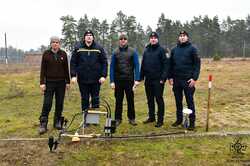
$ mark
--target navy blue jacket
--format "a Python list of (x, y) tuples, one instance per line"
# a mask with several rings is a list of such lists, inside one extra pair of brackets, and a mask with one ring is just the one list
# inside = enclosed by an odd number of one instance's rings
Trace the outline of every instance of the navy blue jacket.
[(165, 50), (161, 47), (159, 43), (152, 45), (150, 44), (146, 46), (145, 51), (144, 49), (143, 57), (141, 65), (140, 78), (140, 80), (144, 80), (144, 76), (146, 79), (147, 80), (160, 80), (165, 81), (167, 78), (168, 73), (169, 63), (168, 59), (167, 59)]
[(176, 47), (171, 50), (170, 65), (169, 79), (170, 78), (176, 78), (186, 80), (193, 78), (191, 79), (197, 80), (199, 76), (200, 72), (200, 58), (198, 57), (197, 50), (190, 42), (187, 42), (182, 44), (178, 43)]
[(70, 69), (71, 77), (73, 77), (77, 76), (79, 82), (82, 83), (98, 83), (100, 77), (106, 77), (107, 75), (107, 59), (106, 54), (103, 48), (98, 44), (94, 42), (93, 42), (91, 46), (88, 47), (84, 42), (81, 42), (77, 43), (72, 53), (72, 55), (70, 63)]

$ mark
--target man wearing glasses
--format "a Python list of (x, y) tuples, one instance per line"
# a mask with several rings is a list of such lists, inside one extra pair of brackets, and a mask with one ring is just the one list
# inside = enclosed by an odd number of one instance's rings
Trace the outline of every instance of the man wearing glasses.
[(129, 122), (130, 125), (136, 126), (135, 118), (134, 97), (134, 93), (133, 91), (138, 84), (139, 86), (139, 64), (138, 55), (136, 51), (132, 48), (128, 46), (128, 38), (126, 34), (122, 33), (119, 37), (119, 46), (114, 52), (111, 59), (110, 70), (110, 78), (111, 88), (114, 89), (116, 102), (115, 105), (115, 115), (116, 125), (119, 126), (122, 121), (122, 109), (123, 103), (124, 93), (125, 91), (127, 102), (127, 114)]

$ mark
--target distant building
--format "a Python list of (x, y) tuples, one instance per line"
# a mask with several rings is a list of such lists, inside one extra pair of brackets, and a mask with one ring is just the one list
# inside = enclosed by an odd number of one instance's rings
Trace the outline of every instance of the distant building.
[(31, 65), (39, 65), (41, 64), (42, 54), (41, 52), (33, 52), (31, 53), (25, 53), (24, 56), (24, 63)]

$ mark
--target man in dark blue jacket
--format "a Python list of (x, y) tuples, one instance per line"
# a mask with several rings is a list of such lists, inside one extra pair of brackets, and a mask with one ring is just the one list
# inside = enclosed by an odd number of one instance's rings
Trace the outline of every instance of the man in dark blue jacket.
[(119, 48), (116, 49), (113, 54), (111, 59), (110, 70), (110, 78), (111, 88), (115, 90), (116, 107), (115, 108), (115, 117), (117, 126), (121, 123), (122, 119), (122, 109), (123, 103), (124, 93), (125, 91), (127, 102), (127, 114), (129, 121), (130, 124), (134, 126), (137, 125), (135, 121), (134, 95), (133, 88), (135, 88), (139, 83), (140, 78), (139, 71), (139, 61), (137, 52), (132, 48), (128, 46), (128, 38), (126, 34), (122, 33), (119, 38)]
[(168, 62), (165, 51), (160, 45), (158, 39), (158, 35), (155, 31), (150, 34), (150, 44), (146, 46), (145, 51), (144, 49), (143, 57), (141, 65), (140, 78), (142, 81), (145, 77), (145, 88), (147, 99), (149, 112), (148, 113), (148, 118), (144, 123), (144, 124), (154, 122), (155, 120), (155, 98), (158, 106), (157, 121), (155, 127), (160, 127), (163, 125), (164, 117), (164, 102), (163, 98), (164, 84), (167, 78), (168, 68), (169, 67)]
[(94, 35), (91, 30), (87, 30), (84, 34), (83, 41), (77, 43), (72, 53), (72, 56), (70, 64), (71, 69), (70, 70), (73, 83), (77, 81), (78, 82), (81, 95), (81, 102), (83, 111), (89, 109), (89, 98), (91, 95), (91, 104), (92, 108), (99, 108), (99, 97), (100, 85), (105, 81), (107, 74), (107, 59), (106, 54), (103, 48), (98, 44), (94, 40)]
[(176, 127), (182, 124), (183, 116), (183, 111), (182, 113), (183, 107), (182, 101), (183, 99), (183, 90), (184, 92), (188, 108), (192, 110), (192, 112), (189, 116), (190, 124), (188, 128), (190, 130), (194, 130), (195, 126), (195, 107), (193, 97), (195, 90), (195, 85), (200, 73), (200, 58), (198, 57), (197, 50), (189, 41), (189, 37), (187, 32), (185, 31), (181, 31), (179, 35), (178, 42), (176, 47), (172, 49), (171, 53), (170, 62), (170, 66), (169, 83), (174, 86), (173, 87), (173, 91), (175, 96), (176, 106), (176, 114), (177, 118), (176, 122), (171, 125), (174, 127)]

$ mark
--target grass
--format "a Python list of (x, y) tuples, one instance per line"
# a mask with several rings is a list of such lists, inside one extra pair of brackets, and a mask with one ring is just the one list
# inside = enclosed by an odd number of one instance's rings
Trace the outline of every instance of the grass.
[[(249, 147), (239, 162), (234, 159), (229, 149), (234, 138), (230, 137), (218, 138), (210, 138), (189, 138), (146, 140), (122, 141), (104, 141), (100, 142), (88, 140), (79, 144), (73, 144), (66, 140), (59, 148), (56, 153), (48, 153), (48, 148), (45, 142), (0, 142), (0, 165), (110, 165), (241, 165), (250, 160), (249, 156), (250, 152)], [(204, 132), (207, 106), (207, 93), (208, 75), (212, 74), (214, 79), (211, 100), (210, 131), (229, 131), (250, 130), (249, 119), (250, 121), (250, 89), (249, 85), (250, 75), (250, 61), (203, 61), (201, 75), (196, 87), (195, 99), (197, 114), (197, 132)], [(53, 108), (50, 114), (49, 127), (49, 132), (43, 136), (39, 136), (37, 132), (39, 123), (38, 120), (41, 110), (43, 98), (39, 90), (39, 71), (26, 71), (24, 72), (11, 72), (7, 73), (1, 72), (0, 79), (0, 138), (41, 137), (47, 138), (50, 135), (54, 135), (57, 131), (52, 129)], [(136, 118), (139, 126), (133, 127), (128, 124), (126, 114), (126, 102), (124, 102), (123, 122), (119, 127), (115, 135), (142, 134), (159, 133), (175, 131), (183, 131), (183, 129), (174, 129), (169, 126), (175, 121), (175, 106), (174, 97), (170, 86), (166, 83), (164, 95), (166, 112), (165, 113), (165, 122), (163, 127), (159, 129), (155, 128), (153, 124), (143, 125), (141, 122), (147, 118), (147, 111), (146, 98), (143, 83), (136, 89), (135, 96)], [(72, 86), (70, 91), (66, 95), (64, 109), (64, 116), (70, 119), (72, 115), (80, 111), (80, 98), (77, 86)], [(110, 101), (114, 113), (114, 92), (109, 88), (108, 81), (102, 86), (101, 95)], [(87, 132), (95, 132), (100, 133), (103, 129), (100, 127), (90, 127)], [(250, 138), (244, 137), (243, 142), (248, 143)]]

